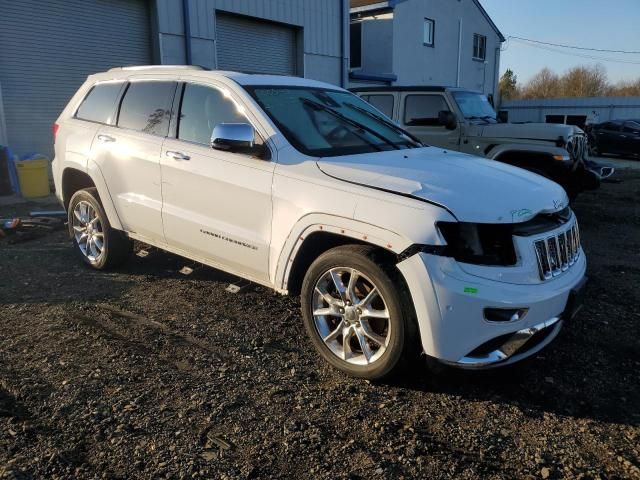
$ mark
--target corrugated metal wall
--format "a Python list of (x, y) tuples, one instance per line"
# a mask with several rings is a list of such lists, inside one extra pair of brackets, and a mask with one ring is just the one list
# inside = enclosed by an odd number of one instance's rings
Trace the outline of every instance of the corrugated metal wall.
[(297, 33), (295, 28), (262, 20), (255, 20), (244, 16), (234, 15), (219, 12), (216, 16), (217, 40), (217, 63), (219, 69), (241, 71), (251, 73), (258, 73), (288, 75), (296, 75), (297, 67), (296, 42)]
[(500, 106), (500, 110), (505, 110), (509, 112), (509, 122), (545, 122), (546, 115), (583, 115), (590, 116), (594, 110), (599, 116), (599, 121), (602, 122), (614, 119), (628, 119), (633, 118), (640, 119), (640, 97), (579, 97), (575, 98), (539, 99), (504, 101)]
[(0, 84), (2, 88), (9, 143), (17, 153), (37, 152), (52, 155), (51, 126), (71, 97), (89, 74), (120, 65), (151, 63), (151, 45), (149, 10), (148, 0), (0, 0)]
[[(216, 69), (216, 34), (215, 17), (217, 12), (233, 13), (285, 24), (298, 29), (300, 35), (297, 54), (299, 68), (296, 74), (311, 78), (326, 81), (339, 85), (346, 77), (348, 52), (341, 45), (348, 40), (343, 37), (341, 29), (348, 26), (348, 0), (334, 0), (189, 0), (192, 58), (192, 63)], [(182, 2), (174, 0), (157, 0), (158, 24), (163, 64), (185, 64), (185, 52)], [(244, 54), (238, 50), (238, 55)]]

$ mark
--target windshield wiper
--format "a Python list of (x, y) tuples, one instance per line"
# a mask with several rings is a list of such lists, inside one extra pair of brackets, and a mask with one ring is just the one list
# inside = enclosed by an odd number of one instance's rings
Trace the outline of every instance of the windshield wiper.
[(344, 105), (359, 112), (363, 113), (379, 121), (391, 129), (408, 138), (413, 142), (412, 148), (419, 148), (424, 146), (420, 140), (415, 137), (410, 133), (386, 119), (376, 114), (354, 104), (348, 102), (344, 104)]
[[(357, 129), (365, 131), (378, 138), (395, 149), (401, 149), (396, 144), (369, 127), (344, 115), (332, 108), (308, 99), (300, 99), (306, 104), (310, 106), (327, 112), (346, 123), (357, 128)], [(377, 144), (368, 140), (364, 137), (358, 135), (358, 137), (365, 141), (378, 150), (381, 150)]]

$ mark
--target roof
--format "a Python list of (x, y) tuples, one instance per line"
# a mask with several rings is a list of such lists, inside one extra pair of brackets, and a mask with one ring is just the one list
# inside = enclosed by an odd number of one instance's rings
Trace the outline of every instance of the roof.
[(300, 77), (290, 76), (251, 74), (231, 71), (213, 70), (194, 65), (143, 65), (112, 68), (106, 72), (96, 73), (95, 75), (99, 80), (128, 78), (134, 76), (159, 74), (179, 77), (184, 76), (208, 78), (218, 78), (223, 77), (242, 85), (297, 86), (323, 88), (336, 90), (341, 88), (336, 85)]
[(497, 34), (500, 39), (501, 43), (506, 41), (506, 39), (502, 33), (493, 21), (489, 15), (481, 4), (479, 0), (473, 0), (473, 1), (479, 9), (488, 22)]
[(354, 92), (382, 92), (417, 91), (438, 92), (442, 92), (446, 90), (466, 90), (457, 87), (439, 86), (372, 86), (370, 87), (356, 87), (348, 89)]

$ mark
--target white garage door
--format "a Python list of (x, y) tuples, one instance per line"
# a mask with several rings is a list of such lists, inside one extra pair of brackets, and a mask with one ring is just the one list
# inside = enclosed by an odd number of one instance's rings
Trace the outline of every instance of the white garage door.
[(296, 29), (288, 26), (224, 13), (216, 13), (216, 28), (217, 60), (219, 69), (256, 73), (288, 75), (296, 75)]
[(0, 0), (0, 85), (2, 90), (9, 143), (16, 153), (40, 152), (50, 156), (53, 152), (51, 126), (65, 105), (89, 74), (116, 66), (151, 63), (149, 7), (147, 0)]

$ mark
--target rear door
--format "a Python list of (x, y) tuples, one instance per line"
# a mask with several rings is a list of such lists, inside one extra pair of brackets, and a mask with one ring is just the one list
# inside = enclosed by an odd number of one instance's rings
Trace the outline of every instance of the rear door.
[[(223, 269), (259, 280), (267, 281), (272, 211), (271, 191), (274, 168), (272, 161), (245, 154), (216, 150), (209, 146), (212, 131), (219, 123), (252, 123), (239, 109), (227, 88), (218, 88), (212, 84), (187, 83), (181, 87), (181, 100), (175, 138), (169, 138), (165, 141), (161, 158), (162, 170), (163, 209), (162, 214), (167, 244), (193, 257), (200, 258)], [(256, 136), (256, 143), (262, 143), (261, 136)]]
[(451, 131), (439, 123), (438, 116), (440, 111), (453, 111), (444, 94), (440, 93), (427, 93), (417, 92), (415, 93), (403, 93), (400, 98), (401, 111), (400, 118), (402, 126), (419, 139), (429, 145), (446, 148), (459, 149), (461, 130), (459, 125)]
[(125, 231), (132, 232), (157, 241), (163, 242), (161, 174), (160, 167), (160, 155), (163, 142), (168, 132), (172, 105), (177, 83), (169, 80), (144, 79), (131, 79), (121, 100), (116, 125), (104, 125), (99, 130), (93, 144), (92, 153), (107, 183), (108, 189), (121, 222)]

